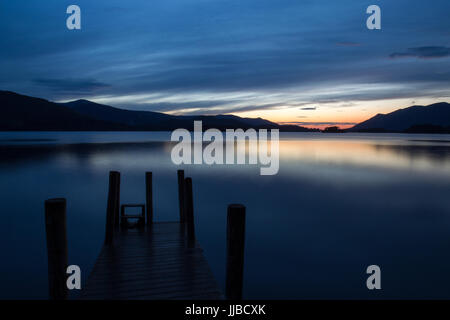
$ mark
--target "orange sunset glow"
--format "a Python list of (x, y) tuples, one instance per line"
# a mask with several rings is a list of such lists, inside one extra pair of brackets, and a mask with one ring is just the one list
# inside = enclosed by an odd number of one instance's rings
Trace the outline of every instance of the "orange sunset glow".
[(389, 113), (401, 108), (406, 108), (413, 105), (427, 105), (438, 102), (443, 101), (444, 98), (419, 98), (417, 99), (401, 99), (370, 101), (359, 101), (342, 103), (326, 104), (313, 104), (302, 107), (294, 107), (282, 106), (278, 109), (266, 110), (257, 110), (255, 111), (232, 113), (238, 116), (255, 118), (259, 117), (281, 124), (288, 124), (299, 125), (304, 127), (324, 129), (331, 126), (337, 126), (342, 129), (349, 128), (374, 116), (379, 113)]

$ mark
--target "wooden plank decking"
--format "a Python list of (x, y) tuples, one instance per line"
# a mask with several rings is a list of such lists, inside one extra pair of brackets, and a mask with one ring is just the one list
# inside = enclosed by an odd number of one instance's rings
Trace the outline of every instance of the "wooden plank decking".
[(185, 230), (185, 225), (177, 222), (168, 222), (166, 223), (154, 223), (144, 228), (132, 229), (122, 229), (115, 234), (113, 245), (104, 246), (88, 279), (87, 284), (81, 293), (81, 299), (223, 299), (223, 295), (219, 289), (201, 249), (197, 242), (189, 245)]

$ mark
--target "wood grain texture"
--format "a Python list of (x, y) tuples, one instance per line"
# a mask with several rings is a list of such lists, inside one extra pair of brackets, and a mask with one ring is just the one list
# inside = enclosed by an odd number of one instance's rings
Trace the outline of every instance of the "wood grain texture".
[(112, 246), (104, 246), (88, 279), (87, 284), (81, 293), (81, 299), (181, 299), (185, 300), (196, 299), (223, 299), (223, 295), (219, 289), (201, 249), (197, 242), (193, 245), (188, 246), (188, 240), (184, 231), (184, 224), (167, 222), (168, 223), (155, 223), (140, 229), (124, 229), (114, 235), (114, 242)]

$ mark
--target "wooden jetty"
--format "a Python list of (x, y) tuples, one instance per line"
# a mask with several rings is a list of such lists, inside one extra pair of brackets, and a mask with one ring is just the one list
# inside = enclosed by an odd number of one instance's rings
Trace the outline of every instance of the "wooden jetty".
[[(106, 219), (105, 242), (85, 287), (81, 289), (80, 299), (111, 299), (118, 300), (129, 299), (179, 299), (183, 300), (204, 299), (229, 299), (238, 300), (242, 298), (245, 224), (245, 207), (241, 205), (228, 205), (227, 222), (227, 243), (226, 288), (225, 297), (221, 292), (204, 256), (203, 251), (195, 237), (192, 179), (184, 177), (184, 170), (178, 170), (178, 188), (180, 219), (178, 222), (153, 222), (152, 172), (145, 173), (146, 189), (146, 204), (120, 204), (120, 172), (110, 172)], [(49, 287), (51, 299), (67, 299), (66, 273), (67, 261), (66, 218), (66, 199), (50, 199), (45, 202), (46, 214), (47, 243), (49, 264)], [(140, 208), (139, 214), (127, 214), (127, 208)]]

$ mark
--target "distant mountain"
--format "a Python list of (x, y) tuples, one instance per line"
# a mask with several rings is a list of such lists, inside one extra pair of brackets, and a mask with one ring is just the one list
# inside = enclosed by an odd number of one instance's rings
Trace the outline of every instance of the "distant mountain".
[(96, 103), (86, 100), (78, 100), (66, 103), (61, 103), (60, 106), (67, 108), (80, 114), (97, 120), (126, 125), (130, 127), (140, 128), (153, 127), (155, 130), (164, 126), (165, 123), (170, 122), (176, 125), (176, 118), (177, 117), (156, 112), (134, 111), (126, 110)]
[(249, 128), (277, 128), (282, 127), (277, 124), (260, 118), (243, 118), (231, 115), (201, 116), (175, 116), (157, 112), (143, 111), (135, 111), (122, 109), (96, 103), (86, 100), (79, 100), (61, 104), (83, 115), (99, 120), (116, 123), (124, 124), (128, 126), (136, 128), (138, 130), (174, 130), (178, 128), (185, 128), (192, 129), (194, 120), (202, 120), (203, 128), (210, 128), (227, 129), (240, 128), (244, 129)]
[(162, 130), (174, 130), (178, 128), (186, 128), (192, 131), (194, 120), (201, 120), (204, 129), (215, 128), (223, 130), (240, 128), (244, 129), (253, 128), (258, 129), (262, 128), (267, 129), (279, 129), (283, 131), (310, 131), (309, 129), (296, 126), (282, 126), (264, 119), (258, 118), (242, 118), (234, 115), (196, 116), (175, 116), (157, 112), (143, 111), (135, 111), (122, 109), (96, 103), (86, 100), (79, 100), (61, 104), (83, 115), (99, 120), (127, 125), (138, 130), (155, 131)]
[(282, 131), (314, 131), (314, 130), (298, 126), (281, 125), (259, 118), (243, 118), (232, 115), (201, 116), (178, 116), (155, 112), (126, 110), (96, 103), (86, 100), (78, 100), (66, 103), (55, 103), (42, 99), (30, 97), (6, 91), (0, 91), (0, 131), (7, 131), (11, 130), (60, 131), (159, 131), (174, 130), (178, 128), (185, 128), (192, 131), (194, 120), (202, 120), (203, 129), (216, 128), (221, 130), (242, 128), (267, 129), (278, 129)]
[(386, 114), (379, 114), (367, 120), (356, 125), (347, 130), (351, 132), (396, 132), (419, 133), (424, 132), (437, 133), (450, 132), (450, 104), (443, 102), (425, 106), (414, 106), (402, 109)]
[(110, 123), (85, 116), (68, 108), (63, 108), (58, 104), (42, 99), (30, 97), (7, 91), (0, 91), (0, 131), (53, 131), (79, 131), (127, 130), (126, 126), (116, 123)]

